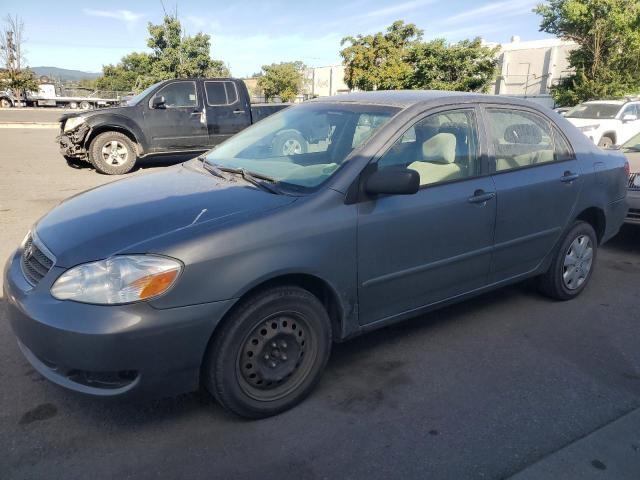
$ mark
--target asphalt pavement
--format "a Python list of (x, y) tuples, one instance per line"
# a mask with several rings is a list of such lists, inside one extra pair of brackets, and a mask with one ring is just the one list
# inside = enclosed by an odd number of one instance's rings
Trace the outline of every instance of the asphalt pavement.
[[(204, 394), (195, 393), (136, 404), (99, 401), (62, 390), (41, 378), (21, 355), (0, 304), (0, 479), (60, 478), (179, 478), (342, 479), (359, 478), (500, 479), (538, 469), (525, 478), (586, 478), (579, 473), (590, 472), (594, 478), (610, 478), (623, 457), (598, 448), (599, 433), (630, 425), (627, 420), (640, 405), (640, 308), (640, 228), (628, 226), (599, 252), (594, 279), (579, 299), (563, 303), (541, 297), (530, 284), (516, 285), (335, 346), (327, 370), (318, 387), (303, 404), (275, 418), (247, 422), (226, 413)], [(53, 130), (0, 129), (0, 258), (6, 259), (33, 223), (62, 199), (88, 188), (118, 179), (67, 166), (56, 150)], [(145, 174), (181, 159), (167, 158), (150, 162), (133, 174)], [(545, 461), (569, 465), (569, 476), (549, 476)], [(576, 456), (557, 457), (585, 440), (591, 446)], [(607, 444), (622, 438), (613, 431)]]

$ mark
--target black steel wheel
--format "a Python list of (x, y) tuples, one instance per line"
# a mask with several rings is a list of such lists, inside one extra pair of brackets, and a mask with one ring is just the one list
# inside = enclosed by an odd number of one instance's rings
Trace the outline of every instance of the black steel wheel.
[(315, 296), (303, 289), (291, 286), (269, 289), (245, 301), (226, 320), (214, 337), (203, 365), (203, 383), (213, 396), (227, 409), (239, 415), (250, 418), (259, 418), (274, 415), (292, 407), (308, 395), (319, 379), (330, 353), (331, 339), (331, 328), (328, 316), (323, 306)]

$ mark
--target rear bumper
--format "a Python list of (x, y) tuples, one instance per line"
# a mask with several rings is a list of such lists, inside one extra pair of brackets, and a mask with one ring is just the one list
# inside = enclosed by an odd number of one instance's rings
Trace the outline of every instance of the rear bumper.
[(144, 302), (119, 306), (103, 306), (56, 300), (48, 293), (52, 282), (62, 272), (54, 267), (37, 286), (31, 287), (25, 280), (20, 267), (20, 255), (17, 251), (7, 264), (4, 273), (4, 294), (8, 318), (24, 355), (34, 368), (50, 381), (76, 392), (103, 397), (142, 397), (177, 394), (197, 389), (199, 385), (200, 366), (210, 338), (217, 324), (232, 304), (233, 300), (169, 309), (157, 309)]
[(628, 223), (640, 225), (640, 190), (629, 190), (627, 196), (627, 201), (629, 205), (629, 211), (624, 222)]

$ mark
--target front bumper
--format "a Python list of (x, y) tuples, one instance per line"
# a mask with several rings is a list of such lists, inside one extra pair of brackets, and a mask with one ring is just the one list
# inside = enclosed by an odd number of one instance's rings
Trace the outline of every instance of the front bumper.
[(75, 130), (66, 133), (61, 129), (60, 134), (55, 138), (59, 146), (61, 154), (66, 157), (72, 158), (87, 159), (87, 151), (85, 147), (85, 139), (89, 131), (89, 127), (86, 125), (82, 125)]
[(636, 224), (640, 225), (640, 190), (628, 190), (627, 199), (629, 206), (629, 211), (627, 216), (625, 220), (626, 223)]
[(231, 300), (169, 309), (157, 309), (144, 302), (119, 306), (102, 306), (55, 300), (49, 292), (52, 282), (65, 270), (55, 266), (34, 288), (25, 280), (20, 267), (20, 249), (9, 260), (4, 271), (4, 294), (8, 318), (24, 355), (34, 368), (51, 381), (66, 388), (86, 394), (103, 397), (172, 395), (197, 389), (199, 385), (200, 367), (210, 338), (219, 321), (235, 301)]

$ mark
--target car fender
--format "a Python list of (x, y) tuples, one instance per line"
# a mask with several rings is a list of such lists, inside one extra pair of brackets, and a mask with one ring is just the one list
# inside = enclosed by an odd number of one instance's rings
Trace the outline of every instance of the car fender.
[(95, 115), (87, 118), (86, 122), (90, 129), (85, 139), (85, 148), (88, 148), (91, 141), (97, 134), (107, 131), (119, 131), (129, 135), (134, 139), (138, 146), (138, 155), (141, 156), (149, 151), (149, 144), (143, 131), (136, 121), (127, 116), (115, 114), (109, 114), (107, 115)]

